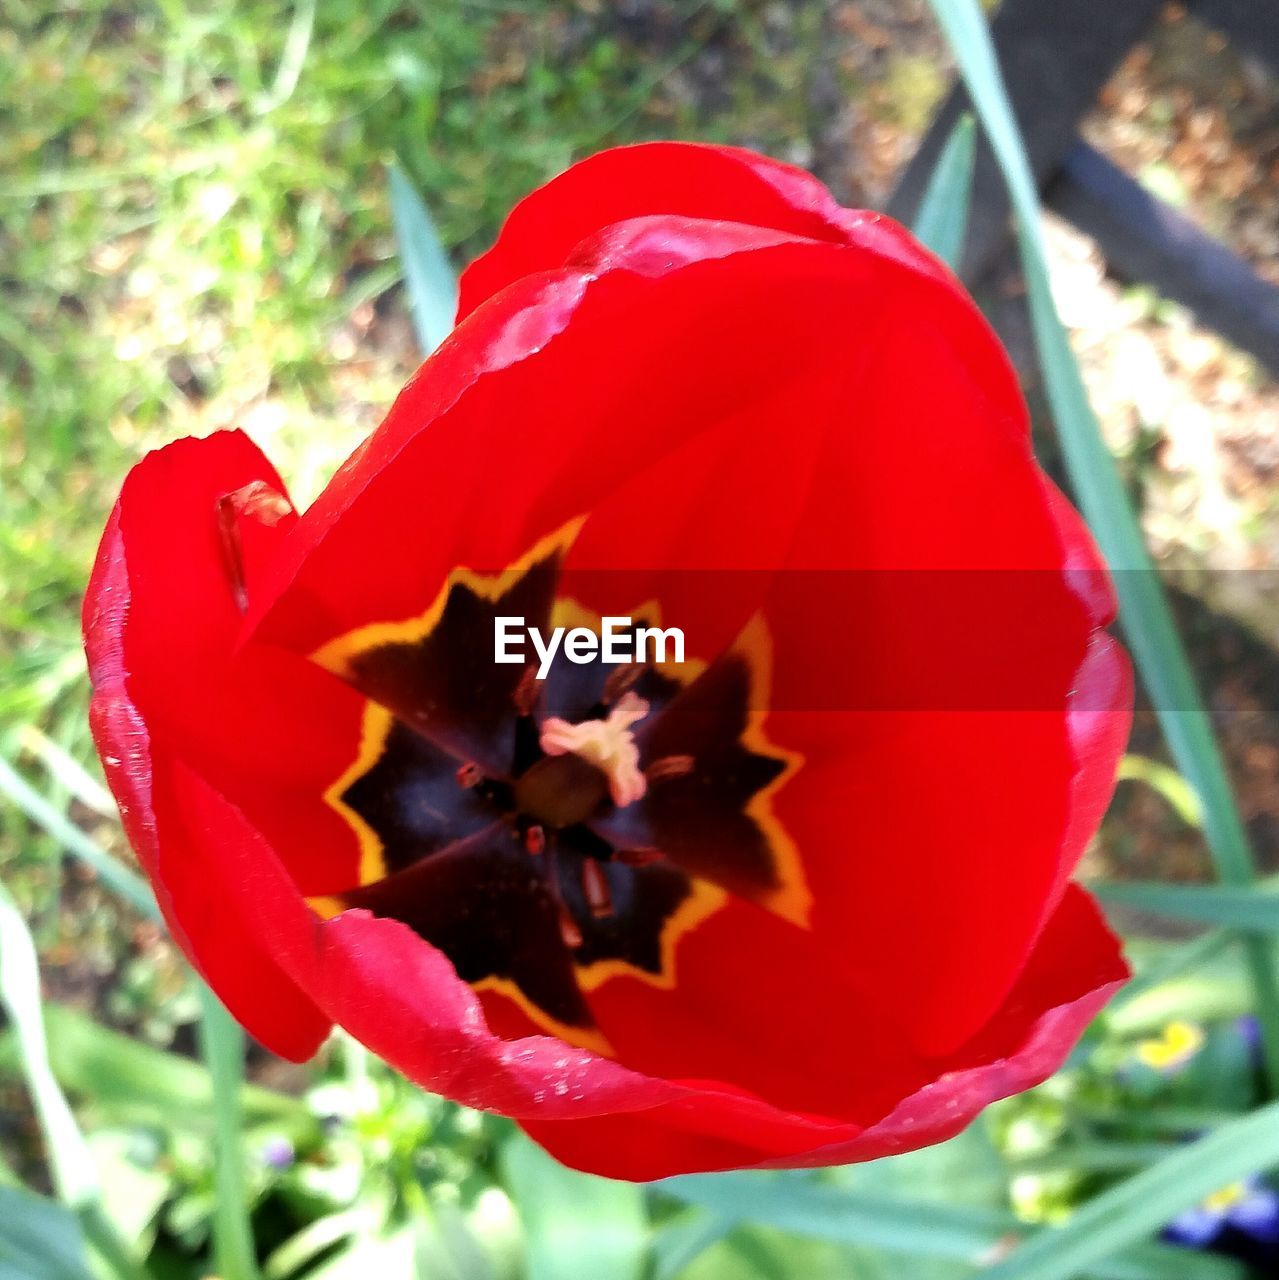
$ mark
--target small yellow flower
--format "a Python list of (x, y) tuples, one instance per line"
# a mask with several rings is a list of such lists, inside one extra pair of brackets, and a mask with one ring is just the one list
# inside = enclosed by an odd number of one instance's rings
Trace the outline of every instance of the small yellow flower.
[(1137, 1057), (1143, 1064), (1160, 1071), (1173, 1071), (1186, 1064), (1203, 1046), (1205, 1038), (1202, 1028), (1195, 1024), (1182, 1021), (1173, 1021), (1165, 1027), (1161, 1036), (1140, 1042), (1136, 1051)]
[(1223, 1214), (1246, 1198), (1250, 1189), (1244, 1182), (1235, 1182), (1209, 1195), (1203, 1202), (1203, 1208), (1215, 1214)]

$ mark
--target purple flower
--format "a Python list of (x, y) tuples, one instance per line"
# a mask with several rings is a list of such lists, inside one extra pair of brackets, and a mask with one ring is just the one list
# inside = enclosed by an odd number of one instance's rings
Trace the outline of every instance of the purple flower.
[(291, 1167), (295, 1159), (295, 1151), (291, 1142), (285, 1137), (277, 1135), (268, 1139), (263, 1145), (261, 1152), (261, 1159), (266, 1166), (278, 1172), (283, 1172)]
[(1179, 1214), (1164, 1230), (1165, 1239), (1194, 1248), (1210, 1248), (1231, 1230), (1255, 1243), (1268, 1246), (1279, 1245), (1279, 1194), (1254, 1175), (1215, 1192), (1200, 1204)]

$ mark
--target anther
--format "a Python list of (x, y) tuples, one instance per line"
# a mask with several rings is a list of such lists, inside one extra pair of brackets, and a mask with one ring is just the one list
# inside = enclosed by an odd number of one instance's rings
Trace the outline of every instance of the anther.
[(570, 949), (577, 949), (582, 945), (583, 937), (580, 929), (564, 905), (560, 904), (558, 914), (558, 922), (559, 932), (564, 945)]
[(458, 768), (455, 775), (457, 783), (465, 789), (471, 789), (477, 786), (483, 779), (483, 773), (474, 762), (468, 762)]
[(534, 856), (538, 856), (544, 853), (546, 846), (546, 840), (544, 828), (538, 824), (528, 826), (524, 834), (524, 847), (527, 853)]
[(645, 867), (666, 860), (665, 855), (658, 849), (649, 847), (617, 849), (612, 856), (612, 860), (629, 867)]
[(518, 716), (531, 716), (537, 701), (539, 693), (535, 667), (529, 666), (524, 671), (512, 696)]
[(581, 864), (580, 879), (583, 895), (594, 918), (603, 918), (613, 914), (613, 903), (609, 882), (601, 864), (593, 858), (584, 858)]
[(685, 776), (693, 770), (695, 763), (694, 756), (683, 754), (660, 757), (650, 763), (644, 771), (646, 779), (650, 782), (657, 782)]
[(583, 937), (581, 930), (565, 903), (560, 883), (560, 869), (556, 858), (548, 859), (546, 884), (556, 909), (558, 930), (562, 941), (567, 948), (576, 949), (582, 945)]

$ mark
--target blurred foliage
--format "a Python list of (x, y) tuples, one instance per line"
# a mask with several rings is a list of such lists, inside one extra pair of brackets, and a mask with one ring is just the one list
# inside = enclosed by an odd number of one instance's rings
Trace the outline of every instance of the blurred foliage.
[[(0, 747), (59, 813), (109, 853), (126, 853), (99, 786), (87, 733), (77, 605), (108, 506), (129, 463), (147, 448), (181, 434), (243, 424), (276, 459), (304, 502), (381, 415), (416, 358), (392, 226), (387, 176), (395, 162), (424, 200), (455, 265), (485, 246), (520, 195), (578, 155), (611, 143), (672, 134), (742, 142), (797, 159), (812, 132), (805, 56), (823, 36), (810, 7), (680, 0), (657, 6), (491, 0), (262, 3), (164, 0), (121, 6), (99, 0), (53, 9), (23, 0), (0, 0), (0, 147), (8, 172), (0, 193), (0, 673)], [(264, 1280), (415, 1277), (419, 1280), (789, 1280), (951, 1280), (1006, 1255), (1010, 1243), (1263, 1101), (1247, 989), (1230, 936), (1137, 949), (1143, 980), (1095, 1026), (1066, 1069), (1039, 1090), (1001, 1104), (954, 1142), (906, 1157), (845, 1170), (682, 1179), (644, 1189), (607, 1183), (556, 1166), (507, 1123), (426, 1096), (345, 1039), (331, 1042), (313, 1069), (284, 1073), (255, 1052), (236, 1099), (245, 1205)], [(10, 1185), (20, 1179), (47, 1191), (48, 1144), (22, 1100), (23, 1058), (12, 1026), (0, 1034), (0, 1276), (76, 1280), (95, 1274), (189, 1280), (209, 1275), (217, 1202), (217, 1095), (193, 1054), (198, 992), (181, 958), (155, 926), (118, 901), (81, 867), (63, 868), (59, 839), (1, 800), (0, 873), (32, 923), (49, 989), (93, 1014), (45, 1002), (50, 1082), (68, 1095), (84, 1133), (101, 1207), (69, 1210)], [(874, 118), (917, 128), (941, 83), (934, 62), (889, 51), (887, 76), (868, 104)], [(1243, 1273), (1226, 1261), (1143, 1244), (1095, 1275), (1220, 1280)], [(1193, 822), (1183, 783), (1156, 762), (1135, 762), (1128, 775), (1158, 788)], [(711, 68), (691, 87), (675, 74), (699, 57)]]

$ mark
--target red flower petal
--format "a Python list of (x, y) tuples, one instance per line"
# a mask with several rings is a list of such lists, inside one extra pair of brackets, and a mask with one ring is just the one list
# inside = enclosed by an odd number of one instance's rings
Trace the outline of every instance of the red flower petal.
[[(267, 957), (242, 938), (214, 864), (204, 876), (193, 871), (201, 834), (171, 805), (165, 771), (179, 752), (228, 786), (298, 853), (294, 866), (304, 887), (319, 893), (349, 883), (358, 853), (350, 828), (317, 797), (339, 775), (358, 745), (362, 700), (314, 666), (287, 653), (258, 650), (237, 656), (233, 645), (242, 622), (236, 584), (251, 592), (294, 518), (283, 502), (284, 485), (257, 449), (243, 435), (229, 433), (185, 441), (150, 455), (131, 472), (106, 532), (84, 601), (85, 634), (92, 681), (94, 738), (131, 838), (174, 933), (225, 1001), (258, 1038), (288, 1057), (308, 1057), (328, 1030), (328, 1022)], [(220, 505), (229, 494), (239, 503), (234, 563), (229, 562)]]
[(678, 1098), (636, 1116), (618, 1115), (565, 1123), (540, 1118), (521, 1121), (522, 1127), (552, 1154), (570, 1166), (617, 1178), (647, 1180), (681, 1173), (741, 1167), (807, 1167), (869, 1160), (942, 1141), (960, 1132), (987, 1104), (1038, 1084), (1057, 1069), (1084, 1028), (1129, 975), (1117, 945), (1087, 895), (1073, 886), (1063, 899), (1008, 1000), (979, 1036), (950, 1060), (933, 1063), (934, 1078), (873, 1124), (861, 1128), (814, 1116), (769, 1114), (750, 1098), (727, 1096), (709, 1086), (701, 1095)]
[(868, 211), (847, 210), (839, 206), (827, 189), (807, 172), (743, 149), (672, 142), (657, 142), (606, 150), (577, 164), (531, 193), (511, 211), (493, 248), (470, 265), (461, 278), (458, 320), (462, 320), (485, 300), (522, 277), (563, 267), (576, 246), (604, 227), (654, 214), (744, 224), (816, 240), (853, 244), (896, 259), (928, 275), (948, 279), (948, 270), (892, 220)]
[(209, 833), (173, 802), (170, 777), (175, 763), (149, 740), (143, 719), (121, 692), (94, 692), (91, 723), (110, 787), (118, 800), (127, 835), (147, 873), (172, 934), (217, 995), (254, 1038), (283, 1057), (300, 1062), (312, 1056), (330, 1032), (332, 1023), (274, 961), (271, 949), (247, 931), (230, 876), (236, 864), (211, 842)]

